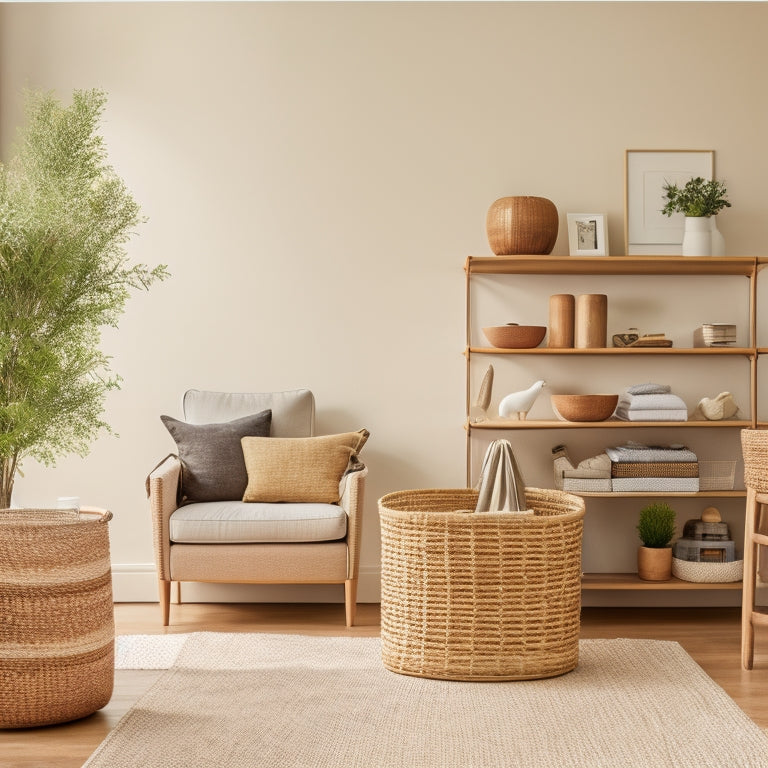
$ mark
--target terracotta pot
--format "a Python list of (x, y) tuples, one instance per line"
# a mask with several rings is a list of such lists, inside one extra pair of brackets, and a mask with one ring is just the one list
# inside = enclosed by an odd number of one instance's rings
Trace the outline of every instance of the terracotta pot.
[(672, 547), (656, 548), (652, 548), (641, 546), (638, 550), (638, 575), (640, 579), (648, 581), (669, 581), (672, 576)]
[(486, 224), (489, 243), (494, 255), (545, 255), (552, 252), (557, 238), (559, 222), (557, 209), (551, 201), (545, 198), (531, 196), (501, 197), (491, 205), (487, 213)]

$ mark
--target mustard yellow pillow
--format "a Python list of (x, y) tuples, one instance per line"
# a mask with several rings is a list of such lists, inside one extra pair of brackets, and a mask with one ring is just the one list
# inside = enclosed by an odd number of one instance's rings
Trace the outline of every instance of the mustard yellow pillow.
[(243, 498), (243, 502), (310, 502), (335, 503), (339, 501), (339, 483), (351, 457), (361, 450), (370, 434), (366, 429), (355, 432), (304, 438), (243, 437), (241, 441), (248, 478), (248, 483)]

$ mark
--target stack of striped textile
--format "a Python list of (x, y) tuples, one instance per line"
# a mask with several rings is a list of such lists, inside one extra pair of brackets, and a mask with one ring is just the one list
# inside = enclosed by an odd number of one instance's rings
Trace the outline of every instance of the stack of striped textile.
[(606, 452), (611, 460), (611, 492), (699, 492), (699, 469), (698, 458), (694, 452), (682, 445), (660, 446), (652, 446), (630, 442), (624, 445), (607, 448)]
[(679, 396), (672, 394), (670, 385), (648, 384), (631, 386), (627, 391), (620, 395), (615, 415), (618, 419), (630, 421), (687, 421), (688, 417), (686, 404)]

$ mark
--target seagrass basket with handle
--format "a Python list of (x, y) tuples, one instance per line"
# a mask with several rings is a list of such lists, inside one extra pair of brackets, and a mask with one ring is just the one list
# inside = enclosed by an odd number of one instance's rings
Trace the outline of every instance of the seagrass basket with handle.
[(423, 677), (470, 681), (516, 680), (552, 677), (571, 671), (578, 663), (581, 597), (581, 548), (585, 503), (580, 497), (555, 490), (527, 488), (524, 496), (534, 515), (520, 515), (507, 512), (473, 513), (479, 495), (471, 489), (439, 489), (400, 491), (388, 494), (379, 500), (382, 551), (381, 640), (383, 665), (391, 671)]
[(112, 694), (114, 678), (114, 623), (108, 531), (109, 511), (84, 509), (80, 511), (55, 509), (13, 509), (0, 511), (0, 728), (27, 728), (69, 721), (89, 715), (107, 704)]

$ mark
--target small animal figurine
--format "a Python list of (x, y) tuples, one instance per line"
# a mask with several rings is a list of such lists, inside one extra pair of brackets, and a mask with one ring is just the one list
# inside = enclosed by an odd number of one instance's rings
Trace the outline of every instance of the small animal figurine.
[(503, 418), (510, 418), (515, 414), (519, 420), (524, 420), (528, 412), (541, 391), (546, 385), (545, 380), (539, 380), (532, 385), (528, 389), (508, 394), (507, 396), (502, 399), (499, 405), (499, 416)]
[(708, 420), (721, 420), (730, 418), (737, 413), (738, 408), (731, 393), (726, 391), (721, 393), (713, 398), (704, 398), (700, 400), (694, 414), (694, 418), (698, 418), (703, 417)]

